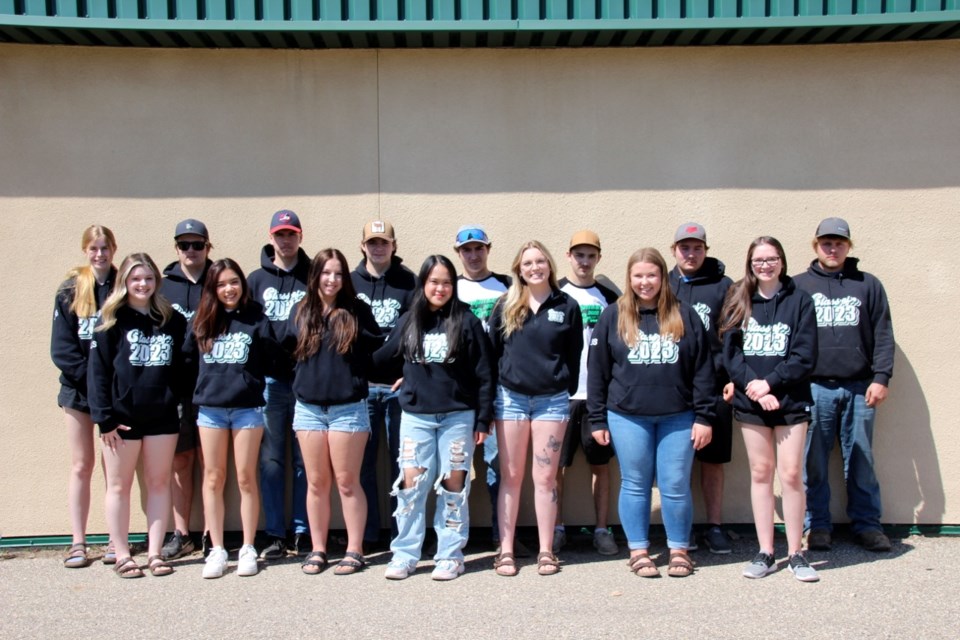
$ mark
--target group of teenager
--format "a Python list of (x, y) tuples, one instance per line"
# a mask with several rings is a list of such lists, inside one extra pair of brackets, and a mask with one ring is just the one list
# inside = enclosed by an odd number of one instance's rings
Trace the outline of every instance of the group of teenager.
[[(801, 582), (819, 580), (802, 551), (805, 530), (809, 550), (830, 550), (832, 530), (827, 466), (834, 443), (840, 440), (852, 531), (861, 545), (877, 552), (891, 549), (880, 523), (881, 505), (872, 452), (874, 410), (886, 397), (895, 344), (883, 285), (856, 265), (848, 223), (836, 217), (821, 221), (813, 240), (814, 258), (806, 272), (791, 279), (782, 245), (774, 237), (758, 236), (747, 249), (743, 278), (735, 283), (709, 251), (704, 226), (691, 222), (678, 227), (670, 249), (676, 264), (671, 270), (658, 249), (642, 248), (629, 256), (622, 294), (596, 280), (601, 238), (587, 229), (574, 234), (568, 246), (569, 276), (561, 279), (550, 251), (537, 240), (522, 243), (507, 275), (493, 273), (487, 265), (493, 242), (480, 225), (462, 226), (453, 242), (463, 273), (444, 254), (429, 255), (416, 275), (398, 258), (394, 227), (381, 219), (365, 224), (361, 242), (363, 258), (353, 271), (339, 249), (323, 249), (311, 259), (301, 247), (303, 228), (294, 211), (274, 213), (259, 268), (247, 278), (234, 259), (211, 260), (207, 226), (191, 218), (175, 226), (176, 260), (161, 273), (149, 255), (134, 252), (113, 267), (118, 241), (107, 227), (90, 226), (80, 240), (88, 263), (72, 270), (57, 292), (51, 351), (62, 377), (58, 403), (64, 410), (72, 456), (69, 496), (73, 543), (64, 562), (70, 568), (87, 566), (86, 527), (95, 459), (94, 425), (99, 426), (110, 542), (103, 559), (123, 578), (172, 573), (171, 560), (195, 550), (189, 525), (195, 450), (200, 443), (205, 531), (210, 540), (202, 577), (220, 578), (228, 567), (223, 528), (228, 449), (233, 445), (243, 538), (235, 573), (255, 576), (259, 565), (297, 551), (306, 575), (326, 569), (332, 487), (337, 486), (346, 530), (346, 549), (332, 571), (343, 576), (365, 569), (364, 546), (377, 542), (381, 528), (376, 470), (380, 437), (385, 435), (393, 472), (390, 558), (384, 577), (401, 581), (415, 572), (424, 550), (428, 496), (436, 494), (433, 580), (452, 580), (463, 574), (473, 460), (490, 493), (496, 574), (513, 577), (527, 551), (514, 536), (529, 457), (538, 535), (536, 571), (555, 575), (566, 538), (562, 515), (564, 473), (581, 447), (591, 468), (595, 523), (593, 545), (603, 556), (620, 553), (608, 524), (609, 461), (617, 455), (621, 477), (618, 510), (629, 550), (628, 569), (642, 578), (662, 575), (649, 549), (653, 483), (657, 484), (668, 549), (666, 573), (681, 578), (695, 571), (689, 553), (701, 541), (714, 553), (731, 553), (730, 541), (720, 526), (725, 463), (731, 460), (733, 421), (740, 426), (750, 467), (752, 507), (760, 550), (742, 575), (758, 579), (776, 570), (774, 473), (780, 477), (789, 569)], [(128, 542), (131, 485), (141, 459), (148, 529), (146, 566), (133, 560)], [(699, 458), (707, 523), (698, 537), (693, 530), (692, 465)], [(293, 467), (292, 518), (285, 513), (288, 448)], [(258, 553), (254, 545), (262, 502), (268, 544)], [(164, 538), (172, 507), (174, 531)]]

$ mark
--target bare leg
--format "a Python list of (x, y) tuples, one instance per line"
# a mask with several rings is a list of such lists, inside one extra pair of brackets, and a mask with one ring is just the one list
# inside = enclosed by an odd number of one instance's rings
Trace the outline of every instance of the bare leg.
[(68, 506), (70, 518), (73, 544), (81, 544), (85, 543), (91, 496), (91, 479), (96, 460), (96, 450), (94, 442), (94, 425), (89, 414), (65, 407), (64, 411), (71, 457), (71, 469), (68, 484)]
[(609, 463), (604, 465), (591, 465), (593, 498), (596, 520), (595, 524), (597, 528), (607, 528), (609, 513), (610, 477)]
[(227, 456), (230, 439), (230, 431), (226, 429), (199, 427), (200, 440), (202, 444), (202, 455), (204, 459), (204, 471), (202, 489), (205, 525), (210, 535), (210, 539), (213, 546), (223, 547), (224, 511), (224, 488), (226, 477)]
[(792, 555), (801, 551), (803, 526), (806, 508), (806, 497), (803, 479), (804, 457), (807, 423), (801, 423), (795, 425), (777, 426), (774, 433), (777, 443), (777, 471), (781, 485), (784, 519), (788, 544), (788, 554)]
[(118, 560), (130, 557), (129, 539), (130, 515), (130, 493), (135, 472), (141, 449), (141, 441), (129, 440), (118, 445), (115, 452), (106, 447), (102, 447), (102, 456), (104, 463), (106, 480), (105, 509), (110, 538), (114, 543)]
[(249, 429), (235, 430), (231, 431), (234, 447), (234, 455), (241, 502), (240, 506), (244, 545), (253, 545), (259, 517), (260, 507), (259, 489), (257, 482), (257, 468), (260, 446), (263, 434), (263, 427)]
[(190, 520), (194, 491), (194, 467), (196, 456), (196, 450), (189, 450), (175, 454), (172, 467), (172, 475), (171, 494), (174, 528), (187, 535), (190, 531)]
[(148, 556), (160, 555), (171, 507), (171, 470), (178, 435), (144, 436), (142, 444), (144, 481), (146, 486), (146, 512), (148, 528)]
[(773, 481), (775, 465), (775, 457), (773, 439), (773, 429), (763, 426), (740, 424), (748, 457), (751, 476), (751, 501), (760, 551), (774, 555), (774, 523), (775, 501), (773, 487)]
[(552, 552), (553, 538), (557, 512), (558, 496), (556, 481), (562, 442), (566, 427), (566, 421), (532, 421), (531, 426), (533, 457), (532, 476), (535, 494), (535, 506), (538, 528), (540, 551)]
[(330, 460), (340, 496), (347, 533), (347, 552), (363, 553), (363, 535), (366, 523), (367, 509), (366, 497), (360, 483), (359, 474), (366, 443), (369, 436), (367, 432), (351, 433), (331, 431), (328, 436), (328, 440)]
[(496, 437), (498, 438), (500, 465), (500, 488), (497, 507), (499, 522), (501, 545), (501, 553), (514, 554), (515, 531), (522, 485), (531, 430), (529, 421), (505, 421), (497, 420), (496, 425)]
[(707, 522), (714, 525), (722, 525), (722, 498), (724, 486), (724, 464), (700, 462), (701, 476), (701, 490), (705, 505)]
[(319, 431), (297, 431), (296, 436), (300, 445), (305, 467), (308, 488), (307, 499), (307, 513), (312, 542), (312, 551), (325, 552), (331, 511), (330, 496), (332, 473), (327, 432)]

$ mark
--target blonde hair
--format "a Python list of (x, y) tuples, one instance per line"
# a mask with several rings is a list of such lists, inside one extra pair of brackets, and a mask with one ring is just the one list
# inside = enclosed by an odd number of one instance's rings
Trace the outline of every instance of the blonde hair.
[(530, 312), (529, 303), (529, 290), (520, 273), (520, 266), (524, 252), (529, 249), (535, 249), (541, 252), (548, 262), (550, 271), (549, 276), (549, 282), (551, 289), (555, 290), (559, 289), (556, 277), (556, 265), (550, 253), (543, 244), (535, 240), (530, 240), (521, 245), (511, 266), (513, 280), (505, 296), (500, 303), (503, 307), (502, 313), (503, 323), (502, 333), (505, 338), (510, 336), (514, 332), (520, 330)]
[(618, 336), (630, 348), (637, 346), (639, 339), (640, 313), (640, 299), (631, 286), (631, 271), (634, 265), (640, 263), (652, 264), (660, 270), (661, 286), (657, 300), (657, 315), (660, 336), (677, 342), (684, 336), (684, 328), (678, 301), (669, 284), (667, 267), (664, 259), (657, 249), (648, 247), (639, 249), (631, 255), (627, 263), (626, 280), (623, 294), (617, 299), (618, 317)]
[[(80, 318), (88, 318), (97, 314), (96, 281), (93, 269), (88, 263), (71, 269), (66, 275), (66, 279), (73, 283), (73, 299), (70, 306), (70, 311)], [(104, 239), (112, 252), (116, 252), (117, 246), (114, 234), (109, 228), (99, 225), (92, 225), (85, 229), (81, 237), (81, 251), (86, 252), (88, 247), (97, 240)]]
[(98, 330), (105, 331), (111, 328), (116, 322), (116, 314), (121, 307), (127, 306), (128, 300), (127, 280), (134, 269), (138, 267), (143, 267), (153, 272), (156, 283), (156, 288), (150, 300), (150, 316), (164, 326), (170, 319), (174, 312), (173, 307), (159, 292), (161, 281), (161, 274), (155, 263), (149, 255), (141, 252), (128, 255), (121, 263), (114, 288), (101, 310), (102, 322)]

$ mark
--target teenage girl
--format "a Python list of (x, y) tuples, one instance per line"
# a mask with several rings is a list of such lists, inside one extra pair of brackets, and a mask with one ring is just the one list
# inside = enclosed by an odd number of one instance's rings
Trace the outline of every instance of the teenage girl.
[(339, 491), (347, 533), (347, 551), (335, 570), (336, 575), (354, 574), (366, 566), (362, 545), (366, 514), (366, 499), (359, 482), (361, 462), (370, 427), (366, 403), (371, 354), (382, 342), (379, 329), (370, 307), (356, 297), (346, 259), (338, 249), (324, 249), (315, 256), (309, 268), (306, 296), (291, 313), (285, 343), (293, 348), (296, 364), (293, 388), (296, 400), (293, 426), (303, 454), (308, 486), (307, 511), (313, 548), (302, 564), (302, 572), (311, 575), (321, 572), (327, 563), (326, 546), (330, 517), (330, 490), (334, 477)]
[[(51, 338), (51, 358), (60, 371), (61, 388), (58, 397), (58, 405), (63, 408), (71, 457), (71, 470), (68, 487), (68, 504), (72, 533), (72, 544), (64, 561), (66, 568), (84, 568), (88, 563), (86, 544), (86, 529), (90, 505), (91, 479), (96, 457), (94, 444), (93, 425), (87, 400), (87, 379), (88, 355), (96, 321), (116, 279), (116, 269), (112, 263), (117, 246), (113, 232), (105, 226), (93, 225), (85, 229), (81, 237), (81, 249), (88, 263), (70, 270), (57, 291)], [(116, 557), (108, 544), (108, 556), (104, 555), (104, 562), (109, 564)]]
[(401, 317), (389, 340), (375, 355), (375, 364), (386, 367), (403, 363), (399, 399), (401, 409), (399, 466), (402, 470), (392, 489), (398, 503), (396, 514), (398, 534), (391, 543), (392, 558), (384, 574), (387, 579), (404, 579), (414, 572), (420, 557), (425, 533), (427, 496), (432, 485), (438, 496), (433, 522), (438, 541), (433, 580), (453, 580), (464, 572), (463, 547), (467, 544), (469, 532), (469, 475), (475, 446), (486, 439), (492, 417), (494, 386), (489, 340), (481, 322), (457, 296), (457, 273), (450, 260), (443, 255), (432, 255), (423, 262), (418, 278), (420, 285), (414, 296), (411, 310)]
[(569, 415), (569, 396), (577, 390), (583, 337), (580, 305), (558, 288), (555, 263), (546, 248), (536, 240), (522, 245), (512, 264), (513, 281), (506, 294), (498, 302), (491, 317), (490, 330), (495, 357), (498, 361), (499, 379), (495, 400), (496, 428), (500, 458), (501, 482), (498, 500), (501, 552), (494, 562), (498, 575), (512, 576), (518, 573), (514, 556), (514, 538), (521, 488), (528, 450), (532, 440), (534, 464), (532, 472), (539, 539), (538, 572), (542, 576), (559, 572), (559, 563), (552, 550), (558, 498), (556, 480), (562, 444)]
[(648, 553), (652, 486), (656, 478), (669, 551), (668, 576), (688, 577), (694, 570), (687, 551), (693, 515), (690, 475), (695, 452), (711, 441), (715, 399), (715, 376), (708, 337), (695, 309), (678, 301), (667, 281), (667, 265), (658, 250), (646, 247), (635, 252), (628, 261), (624, 294), (604, 311), (592, 335), (589, 357), (587, 402), (594, 438), (601, 445), (613, 444), (619, 458), (622, 480), (618, 507), (630, 550), (629, 568), (640, 577), (658, 577), (661, 573)]
[(243, 543), (238, 555), (237, 575), (252, 576), (258, 572), (257, 553), (253, 545), (259, 516), (260, 504), (257, 482), (257, 464), (264, 423), (263, 414), (265, 379), (268, 361), (280, 350), (268, 321), (259, 304), (251, 300), (245, 276), (238, 264), (230, 259), (221, 259), (210, 264), (193, 324), (193, 331), (188, 334), (186, 351), (192, 355), (196, 349), (199, 368), (197, 384), (193, 396), (193, 405), (199, 407), (198, 423), (204, 464), (203, 497), (205, 521), (212, 543), (202, 574), (204, 578), (217, 578), (223, 575), (227, 564), (227, 552), (223, 546), (224, 488), (227, 471), (227, 453), (232, 440), (239, 492)]
[(744, 279), (731, 287), (724, 305), (720, 330), (723, 338), (724, 365), (732, 380), (723, 391), (726, 398), (732, 398), (735, 418), (741, 426), (751, 471), (751, 500), (760, 549), (758, 555), (742, 571), (746, 578), (761, 578), (776, 570), (774, 551), (774, 522), (775, 504), (773, 481), (775, 468), (781, 484), (784, 519), (788, 544), (788, 567), (798, 580), (811, 582), (819, 579), (800, 551), (806, 500), (803, 477), (805, 439), (812, 400), (810, 378), (816, 362), (817, 332), (815, 308), (810, 295), (800, 290), (786, 274), (787, 264), (782, 245), (775, 238), (764, 236), (754, 240), (748, 249)]
[(154, 261), (146, 253), (134, 253), (125, 258), (119, 269), (117, 284), (102, 309), (101, 322), (95, 331), (90, 353), (88, 381), (91, 416), (100, 429), (107, 485), (105, 504), (108, 528), (117, 553), (116, 573), (123, 578), (142, 577), (142, 570), (130, 556), (128, 537), (130, 518), (130, 491), (137, 465), (142, 455), (148, 529), (148, 568), (154, 577), (169, 575), (174, 569), (160, 557), (160, 552), (171, 507), (171, 468), (179, 430), (177, 403), (184, 384), (191, 382), (184, 373), (182, 351), (186, 322), (157, 291), (161, 275)]

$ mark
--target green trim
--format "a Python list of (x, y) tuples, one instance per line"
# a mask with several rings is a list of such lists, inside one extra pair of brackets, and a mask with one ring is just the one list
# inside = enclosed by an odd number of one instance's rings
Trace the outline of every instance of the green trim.
[[(5, 537), (0, 540), (0, 548), (47, 547), (68, 546), (72, 544), (72, 537), (68, 535), (60, 535), (56, 536), (39, 536)], [(88, 545), (105, 546), (108, 542), (109, 538), (108, 534), (87, 535), (86, 541)], [(129, 534), (129, 542), (135, 544), (144, 543), (147, 537), (145, 533)]]

